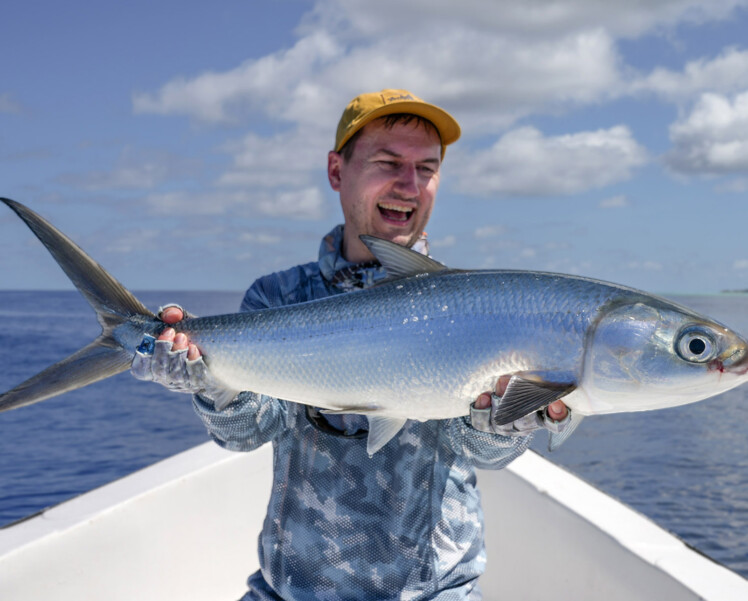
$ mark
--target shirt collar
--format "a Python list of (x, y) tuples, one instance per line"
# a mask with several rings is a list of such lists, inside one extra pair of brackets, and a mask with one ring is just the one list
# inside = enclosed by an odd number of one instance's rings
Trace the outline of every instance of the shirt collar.
[[(342, 247), (344, 226), (340, 223), (322, 239), (319, 250), (319, 260), (320, 272), (325, 279), (334, 285), (343, 289), (356, 288), (366, 288), (380, 281), (386, 277), (386, 273), (378, 262), (374, 261), (358, 264), (351, 263), (342, 257)], [(428, 256), (429, 250), (425, 231), (411, 248), (416, 251)]]

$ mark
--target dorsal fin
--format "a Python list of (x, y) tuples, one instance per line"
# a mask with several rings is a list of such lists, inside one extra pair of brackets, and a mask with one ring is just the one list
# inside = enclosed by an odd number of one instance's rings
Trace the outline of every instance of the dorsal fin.
[(448, 268), (444, 265), (434, 260), (429, 257), (411, 249), (383, 239), (361, 234), (360, 238), (363, 242), (385, 269), (389, 279), (394, 279), (427, 273), (442, 271)]

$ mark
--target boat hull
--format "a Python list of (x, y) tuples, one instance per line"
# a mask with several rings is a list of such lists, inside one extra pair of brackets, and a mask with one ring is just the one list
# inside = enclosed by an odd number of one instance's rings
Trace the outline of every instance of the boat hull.
[[(272, 451), (269, 445), (249, 454), (229, 453), (208, 442), (0, 531), (0, 599), (31, 601), (48, 598), (64, 601), (155, 599), (176, 598), (194, 600), (238, 599), (244, 593), (246, 577), (258, 567), (256, 549), (272, 481)], [(564, 598), (616, 601), (673, 599), (735, 601), (748, 599), (748, 581), (700, 554), (646, 518), (530, 451), (500, 472), (478, 471), (486, 522), (488, 565), (481, 582), (485, 599), (539, 599)], [(558, 564), (561, 577), (540, 577), (544, 564), (552, 560)]]

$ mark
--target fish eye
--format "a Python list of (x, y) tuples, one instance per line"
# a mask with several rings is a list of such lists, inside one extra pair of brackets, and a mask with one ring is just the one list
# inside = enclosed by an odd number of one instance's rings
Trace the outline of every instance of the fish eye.
[(716, 344), (711, 334), (701, 328), (688, 328), (679, 335), (676, 345), (677, 352), (682, 359), (691, 362), (700, 363), (709, 361), (716, 355)]

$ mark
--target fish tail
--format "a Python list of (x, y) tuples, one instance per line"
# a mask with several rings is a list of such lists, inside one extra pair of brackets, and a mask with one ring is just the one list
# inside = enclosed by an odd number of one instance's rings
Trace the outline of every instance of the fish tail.
[(101, 334), (92, 342), (72, 355), (46, 369), (7, 392), (0, 394), (0, 412), (32, 404), (81, 387), (117, 374), (129, 368), (134, 352), (125, 348), (114, 334), (117, 328), (130, 321), (145, 323), (156, 319), (154, 314), (150, 311), (114, 278), (64, 234), (40, 216), (22, 204), (6, 198), (0, 198), (7, 205), (22, 219), (53, 256), (63, 270), (95, 311), (102, 330)]

